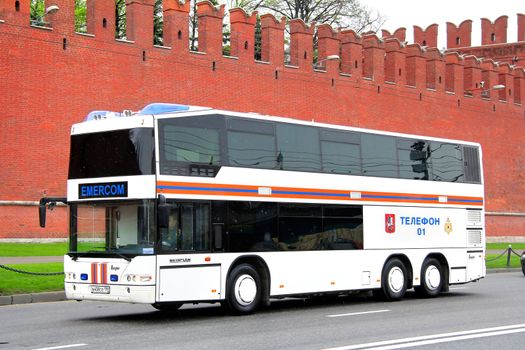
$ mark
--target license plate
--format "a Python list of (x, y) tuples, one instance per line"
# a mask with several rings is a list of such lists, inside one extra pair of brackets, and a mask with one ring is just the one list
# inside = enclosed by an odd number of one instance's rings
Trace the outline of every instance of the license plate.
[(110, 286), (97, 286), (93, 285), (91, 286), (90, 287), (90, 292), (93, 294), (110, 294)]

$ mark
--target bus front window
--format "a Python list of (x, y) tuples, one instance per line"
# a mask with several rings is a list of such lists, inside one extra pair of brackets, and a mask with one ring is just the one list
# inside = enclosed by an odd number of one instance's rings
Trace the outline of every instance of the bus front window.
[(143, 200), (141, 201), (83, 203), (71, 205), (70, 224), (71, 229), (70, 236), (71, 243), (70, 248), (71, 253), (125, 254), (136, 255), (154, 253), (155, 235), (155, 213), (153, 200)]

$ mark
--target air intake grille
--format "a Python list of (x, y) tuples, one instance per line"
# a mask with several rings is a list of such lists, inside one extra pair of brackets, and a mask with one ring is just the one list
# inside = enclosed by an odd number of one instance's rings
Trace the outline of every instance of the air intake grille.
[(482, 243), (482, 232), (479, 230), (469, 230), (468, 233), (468, 245), (481, 245)]
[(481, 226), (482, 224), (482, 211), (480, 210), (468, 210), (467, 213), (467, 222), (469, 226)]
[(465, 181), (473, 183), (481, 183), (481, 177), (479, 157), (479, 151), (477, 147), (464, 146), (463, 149), (464, 154), (465, 176)]

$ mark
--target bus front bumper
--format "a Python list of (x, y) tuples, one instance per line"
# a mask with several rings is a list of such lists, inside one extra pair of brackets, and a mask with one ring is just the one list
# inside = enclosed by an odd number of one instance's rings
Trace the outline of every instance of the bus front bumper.
[(155, 285), (108, 285), (75, 283), (65, 282), (65, 290), (66, 298), (72, 300), (83, 300), (106, 301), (132, 303), (140, 303), (151, 304), (155, 302)]

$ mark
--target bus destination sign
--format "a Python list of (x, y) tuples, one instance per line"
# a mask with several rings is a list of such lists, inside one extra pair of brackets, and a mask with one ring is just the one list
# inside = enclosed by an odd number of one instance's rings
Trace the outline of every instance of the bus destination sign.
[(111, 182), (107, 183), (101, 183), (79, 184), (78, 193), (78, 199), (104, 198), (117, 198), (128, 197), (128, 182)]

